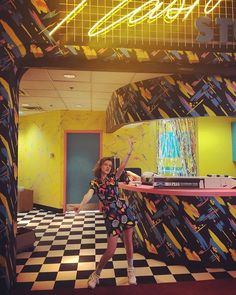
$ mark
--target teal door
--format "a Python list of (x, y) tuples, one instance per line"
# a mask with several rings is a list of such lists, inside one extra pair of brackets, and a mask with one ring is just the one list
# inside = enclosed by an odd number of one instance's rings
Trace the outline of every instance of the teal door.
[[(77, 204), (81, 202), (83, 196), (87, 191), (89, 187), (90, 180), (94, 178), (92, 170), (100, 155), (100, 133), (67, 133), (66, 152), (66, 204)], [(90, 202), (94, 203), (98, 203), (97, 199), (94, 195)]]

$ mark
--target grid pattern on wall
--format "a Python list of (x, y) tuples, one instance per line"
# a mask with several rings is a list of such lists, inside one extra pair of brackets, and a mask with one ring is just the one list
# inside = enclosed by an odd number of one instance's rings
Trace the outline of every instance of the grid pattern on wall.
[[(235, 11), (235, 2), (226, 0), (222, 1), (212, 1), (208, 0), (202, 1), (191, 0), (185, 1), (172, 1), (166, 0), (162, 1), (126, 0), (95, 0), (87, 1), (75, 0), (67, 1), (61, 0), (59, 1), (47, 1), (52, 11), (54, 7), (59, 13), (59, 17), (52, 28), (53, 30), (58, 23), (62, 22), (60, 27), (55, 33), (56, 38), (63, 40), (67, 44), (81, 44), (81, 43), (94, 45), (98, 44), (118, 46), (156, 46), (165, 48), (175, 46), (182, 47), (200, 45), (197, 38), (201, 29), (196, 27), (196, 21), (201, 17), (207, 17), (208, 21), (201, 25), (206, 27), (213, 32), (212, 41), (207, 43), (214, 48), (220, 39), (220, 26), (217, 22), (216, 18), (225, 18), (229, 19), (228, 30), (228, 41), (227, 46), (235, 47), (233, 28), (233, 24)], [(63, 21), (69, 14), (70, 16), (67, 21)], [(95, 36), (88, 37), (89, 32)], [(206, 48), (206, 43), (203, 47)]]

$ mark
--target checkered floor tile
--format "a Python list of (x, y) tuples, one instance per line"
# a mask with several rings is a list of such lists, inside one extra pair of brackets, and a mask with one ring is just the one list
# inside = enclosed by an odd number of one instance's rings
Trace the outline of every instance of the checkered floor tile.
[[(72, 211), (65, 214), (57, 214), (36, 209), (26, 213), (18, 213), (17, 223), (19, 227), (26, 227), (34, 230), (36, 235), (36, 240), (33, 251), (27, 249), (23, 252), (17, 254), (17, 288), (21, 288), (35, 290), (47, 290), (56, 289), (64, 287), (71, 288), (87, 288), (87, 279), (95, 267), (106, 247), (106, 233), (102, 214), (97, 211), (84, 211), (76, 215)], [(146, 259), (141, 254), (134, 253), (134, 265), (138, 284), (151, 284), (195, 280), (211, 280), (223, 278), (236, 278), (236, 269), (213, 269), (196, 266), (178, 266), (168, 265), (163, 262), (151, 259)], [(110, 260), (101, 274), (100, 285), (104, 286), (113, 285), (127, 285), (127, 266), (124, 243), (120, 240), (115, 254), (112, 260)]]

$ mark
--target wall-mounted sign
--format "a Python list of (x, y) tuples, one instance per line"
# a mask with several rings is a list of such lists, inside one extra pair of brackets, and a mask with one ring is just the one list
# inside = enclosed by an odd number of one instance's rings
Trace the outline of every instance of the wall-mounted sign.
[(59, 39), (66, 44), (74, 45), (107, 46), (132, 47), (139, 46), (143, 47), (150, 46), (159, 48), (192, 49), (195, 47), (200, 48), (215, 49), (234, 50), (236, 45), (236, 1), (218, 0), (167, 0), (163, 1), (157, 0), (142, 1), (136, 0), (65, 0), (54, 1), (49, 0), (48, 3), (51, 9), (56, 11), (54, 23), (51, 24), (49, 31), (51, 36)]

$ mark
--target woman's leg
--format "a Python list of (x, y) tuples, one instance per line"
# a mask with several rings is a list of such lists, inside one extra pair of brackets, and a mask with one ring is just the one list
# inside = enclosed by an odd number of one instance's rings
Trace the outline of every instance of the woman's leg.
[(117, 236), (115, 236), (109, 235), (107, 239), (107, 249), (101, 258), (96, 270), (96, 274), (99, 275), (106, 264), (109, 260), (109, 259), (113, 257), (114, 254), (117, 247), (118, 234)]
[(128, 263), (128, 267), (133, 267), (133, 227), (132, 227), (125, 230), (124, 231), (124, 242), (126, 250), (127, 261)]
[(128, 267), (127, 272), (129, 284), (136, 285), (137, 283), (137, 282), (133, 265), (133, 227), (125, 230), (124, 231), (124, 242), (126, 250), (126, 254), (128, 263)]

